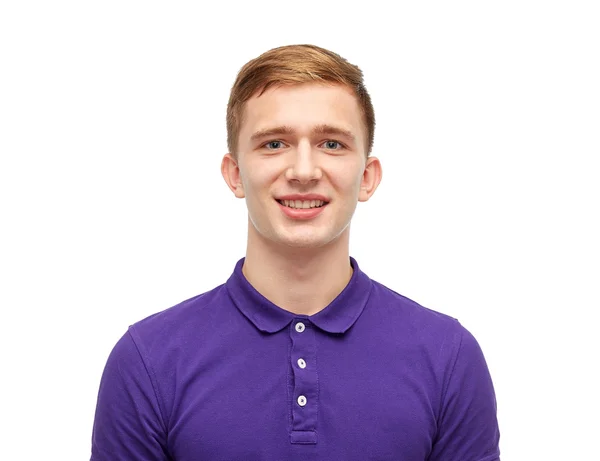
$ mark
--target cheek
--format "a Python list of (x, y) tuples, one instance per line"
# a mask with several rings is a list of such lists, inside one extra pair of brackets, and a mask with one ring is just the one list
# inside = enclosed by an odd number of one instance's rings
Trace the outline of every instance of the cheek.
[(279, 176), (278, 171), (266, 162), (262, 164), (253, 164), (245, 165), (245, 167), (241, 174), (241, 179), (244, 190), (247, 195), (250, 199), (270, 194), (273, 185), (277, 180)]
[(342, 165), (342, 166), (330, 171), (331, 172), (329, 176), (333, 186), (341, 193), (345, 195), (358, 195), (362, 180), (362, 172), (358, 174), (356, 165)]

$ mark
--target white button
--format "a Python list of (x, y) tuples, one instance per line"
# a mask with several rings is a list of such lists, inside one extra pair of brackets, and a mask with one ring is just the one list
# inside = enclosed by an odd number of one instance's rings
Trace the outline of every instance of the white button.
[(303, 369), (306, 368), (306, 363), (304, 359), (300, 358), (297, 362), (299, 367)]
[(295, 326), (296, 331), (300, 333), (301, 333), (305, 330), (305, 326), (302, 322), (298, 322)]
[(306, 405), (307, 401), (306, 397), (304, 395), (300, 395), (297, 400), (298, 404), (303, 407), (304, 406)]

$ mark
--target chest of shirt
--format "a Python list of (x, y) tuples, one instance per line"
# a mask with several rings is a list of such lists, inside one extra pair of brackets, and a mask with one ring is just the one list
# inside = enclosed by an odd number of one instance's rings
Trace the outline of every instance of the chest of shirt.
[(171, 372), (162, 369), (162, 381), (171, 381), (172, 390), (167, 397), (169, 450), (177, 461), (330, 459), (359, 460), (392, 460), (403, 454), (403, 460), (426, 460), (435, 434), (439, 387), (438, 378), (429, 363), (428, 353), (413, 342), (405, 346), (388, 336), (371, 336), (368, 342), (361, 334), (328, 335), (307, 322), (295, 321), (277, 334), (250, 333), (246, 341), (237, 340), (214, 342), (212, 348), (193, 348), (179, 355), (181, 362), (172, 364)]

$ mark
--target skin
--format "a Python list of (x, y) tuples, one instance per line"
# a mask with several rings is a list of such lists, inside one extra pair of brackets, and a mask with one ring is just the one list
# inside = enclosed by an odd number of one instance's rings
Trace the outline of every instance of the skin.
[[(245, 198), (248, 210), (248, 240), (243, 273), (257, 291), (281, 308), (297, 314), (313, 315), (326, 307), (345, 288), (352, 274), (349, 258), (349, 243), (350, 223), (358, 202), (367, 202), (381, 182), (382, 172), (380, 161), (375, 157), (366, 157), (366, 130), (357, 100), (350, 89), (343, 85), (309, 83), (271, 88), (259, 97), (255, 95), (247, 101), (239, 134), (237, 155), (226, 153), (220, 167), (224, 180), (237, 198)], [(326, 196), (329, 202), (321, 214), (309, 220), (294, 220), (284, 214), (274, 198), (293, 193), (316, 193)], [(331, 133), (315, 133), (314, 128), (324, 124), (342, 128), (350, 133), (352, 138)], [(288, 126), (292, 132), (251, 139), (254, 133), (280, 126)]]

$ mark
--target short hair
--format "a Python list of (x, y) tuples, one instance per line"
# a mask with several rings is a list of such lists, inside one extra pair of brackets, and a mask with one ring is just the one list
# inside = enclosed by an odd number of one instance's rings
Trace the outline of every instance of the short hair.
[(231, 91), (227, 109), (226, 123), (227, 127), (227, 145), (230, 153), (237, 159), (238, 140), (246, 102), (257, 93), (261, 96), (269, 87), (307, 83), (326, 83), (347, 85), (354, 93), (362, 114), (367, 133), (366, 156), (370, 154), (373, 146), (375, 123), (374, 111), (370, 96), (365, 87), (361, 69), (332, 51), (311, 44), (277, 46), (245, 64), (239, 72)]

